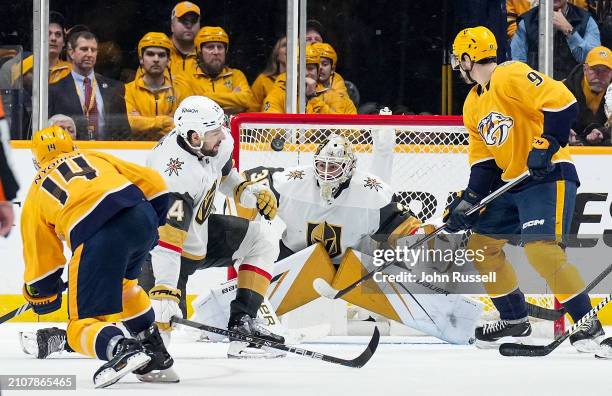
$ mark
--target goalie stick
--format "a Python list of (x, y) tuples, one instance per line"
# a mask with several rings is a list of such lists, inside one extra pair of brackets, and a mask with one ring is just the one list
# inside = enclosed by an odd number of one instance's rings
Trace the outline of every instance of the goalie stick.
[(588, 320), (592, 318), (606, 305), (612, 300), (612, 294), (610, 294), (596, 306), (588, 312), (561, 336), (548, 345), (526, 345), (514, 343), (504, 343), (500, 346), (499, 351), (503, 356), (527, 356), (529, 357), (544, 356), (548, 355), (570, 336), (581, 328)]
[(376, 326), (366, 349), (357, 357), (353, 359), (343, 359), (317, 352), (307, 350), (274, 342), (232, 331), (211, 326), (181, 318), (177, 316), (172, 316), (172, 322), (182, 324), (186, 326), (221, 335), (257, 345), (284, 351), (295, 354), (315, 359), (350, 367), (358, 368), (362, 367), (368, 362), (375, 352), (379, 343), (380, 335)]
[[(514, 180), (505, 184), (481, 200), (478, 204), (474, 206), (466, 212), (466, 215), (470, 215), (482, 209), (489, 203), (530, 176), (526, 173)], [(390, 261), (386, 263), (365, 275), (350, 285), (339, 291), (329, 298), (337, 299), (348, 293), (365, 281), (373, 277), (377, 273), (382, 271), (392, 265), (402, 265), (396, 261)], [(445, 223), (426, 236), (406, 248), (408, 250), (413, 249), (430, 241), (443, 230), (445, 229), (446, 225)]]
[(7, 313), (0, 317), (0, 324), (1, 324), (25, 312), (31, 308), (31, 304), (28, 302), (13, 310)]

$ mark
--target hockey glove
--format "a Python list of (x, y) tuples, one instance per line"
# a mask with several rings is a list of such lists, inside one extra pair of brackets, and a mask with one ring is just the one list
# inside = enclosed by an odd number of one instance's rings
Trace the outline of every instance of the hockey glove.
[[(265, 219), (270, 220), (275, 218), (277, 211), (278, 204), (275, 195), (266, 187), (258, 183), (250, 181), (245, 181), (236, 187), (234, 194), (236, 201), (245, 207), (251, 207), (256, 206), (258, 211)], [(253, 197), (255, 202), (253, 204)]]
[(534, 137), (532, 141), (532, 149), (528, 155), (527, 164), (530, 174), (534, 180), (542, 180), (546, 175), (554, 170), (555, 166), (551, 161), (554, 154), (559, 150), (560, 146), (556, 139), (551, 136), (543, 135), (540, 137)]
[(182, 313), (178, 305), (181, 297), (181, 291), (171, 287), (163, 285), (157, 285), (149, 291), (152, 306), (154, 310), (156, 322), (160, 331), (169, 331), (172, 327), (171, 322), (171, 318), (175, 315), (182, 317)]
[(62, 293), (64, 289), (64, 282), (59, 278), (56, 292), (49, 294), (43, 295), (33, 286), (24, 284), (23, 289), (23, 294), (25, 298), (32, 306), (33, 311), (37, 314), (40, 315), (48, 314), (60, 309), (62, 301)]
[(474, 206), (480, 202), (481, 198), (477, 193), (469, 189), (467, 189), (462, 192), (457, 193), (455, 198), (446, 209), (443, 218), (446, 224), (446, 230), (453, 233), (463, 230), (470, 229), (476, 222), (479, 216), (480, 210), (467, 216), (467, 212)]

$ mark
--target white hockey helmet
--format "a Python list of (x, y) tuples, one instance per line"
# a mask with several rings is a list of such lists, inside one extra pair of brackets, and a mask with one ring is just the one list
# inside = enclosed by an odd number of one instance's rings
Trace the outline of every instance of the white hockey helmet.
[[(193, 149), (198, 150), (202, 148), (205, 134), (210, 131), (215, 130), (225, 125), (225, 114), (221, 107), (215, 102), (207, 97), (201, 96), (189, 96), (180, 103), (174, 114), (174, 121), (175, 127), (178, 133)], [(200, 136), (200, 147), (193, 147), (189, 142), (189, 135), (192, 130)]]
[(336, 134), (331, 134), (328, 138), (319, 145), (314, 156), (314, 173), (319, 185), (322, 198), (330, 202), (333, 196), (341, 185), (351, 178), (354, 172), (356, 161), (350, 142), (345, 138)]

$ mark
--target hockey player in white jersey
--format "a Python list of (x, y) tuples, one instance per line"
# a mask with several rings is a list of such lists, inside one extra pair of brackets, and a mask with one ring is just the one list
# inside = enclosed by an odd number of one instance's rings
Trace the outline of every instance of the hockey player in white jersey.
[[(274, 269), (274, 276), (268, 297), (277, 314), (282, 315), (319, 297), (312, 285), (313, 279), (321, 277), (338, 289), (355, 281), (369, 265), (373, 248), (379, 244), (394, 246), (400, 238), (417, 233), (424, 233), (427, 228), (402, 205), (393, 201), (393, 191), (388, 185), (372, 174), (356, 170), (356, 158), (346, 138), (333, 134), (317, 147), (313, 165), (286, 169), (259, 167), (243, 172), (251, 182), (268, 186), (274, 193), (278, 201), (278, 216), (286, 226), (281, 237), (279, 259)], [(386, 285), (369, 282), (369, 292), (364, 289), (346, 294), (345, 299), (349, 302), (386, 317), (403, 323), (453, 343), (469, 343), (481, 311), (480, 304), (462, 296), (432, 295), (432, 290), (418, 284), (412, 291), (419, 301), (412, 300), (397, 284)], [(206, 308), (195, 303), (196, 316), (203, 319)], [(245, 214), (251, 218), (257, 213)]]
[[(241, 259), (236, 297), (231, 303), (228, 329), (250, 334), (277, 342), (284, 342), (283, 338), (270, 332), (256, 320), (256, 314), (262, 302), (272, 275), (272, 266), (278, 254), (278, 246), (265, 237), (264, 225), (237, 217), (212, 213), (214, 196), (218, 190), (247, 206), (257, 208), (260, 214), (270, 219), (276, 215), (277, 204), (274, 196), (268, 189), (245, 180), (234, 168), (232, 158), (233, 141), (225, 126), (225, 116), (222, 109), (212, 100), (201, 96), (194, 96), (184, 99), (175, 112), (175, 129), (159, 142), (147, 159), (147, 165), (159, 171), (167, 182), (171, 196), (167, 224), (159, 229), (160, 241), (151, 251), (152, 278), (146, 264), (140, 282), (145, 290), (151, 286), (149, 291), (159, 327), (169, 329), (172, 316), (181, 314), (179, 302), (184, 306), (187, 278), (198, 269), (231, 265), (236, 259)], [(245, 343), (232, 341), (228, 353), (228, 357), (250, 357)]]

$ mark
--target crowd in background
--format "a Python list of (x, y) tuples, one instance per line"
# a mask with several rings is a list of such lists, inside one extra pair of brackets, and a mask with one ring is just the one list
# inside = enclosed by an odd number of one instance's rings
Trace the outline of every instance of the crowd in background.
[[(243, 71), (228, 65), (228, 52), (232, 39), (221, 26), (205, 26), (199, 6), (190, 2), (180, 2), (174, 6), (170, 16), (170, 34), (154, 31), (148, 32), (136, 44), (139, 66), (137, 70), (123, 69), (113, 71), (112, 76), (120, 76), (121, 82), (104, 75), (114, 68), (120, 68), (121, 50), (112, 42), (99, 42), (95, 32), (83, 25), (68, 26), (61, 13), (51, 12), (49, 23), (49, 124), (61, 122), (69, 126), (79, 140), (157, 140), (173, 128), (173, 112), (182, 98), (194, 94), (207, 96), (218, 102), (228, 114), (257, 111), (285, 113), (287, 42), (285, 37), (278, 38), (269, 55), (266, 66), (250, 85)], [(553, 77), (564, 81), (580, 102), (580, 114), (572, 134), (572, 144), (593, 145), (610, 144), (610, 125), (605, 95), (612, 79), (612, 65), (609, 54), (612, 13), (610, 9), (612, 1), (555, 0), (553, 21), (555, 54)], [(306, 74), (304, 90), (307, 100), (306, 113), (376, 114), (384, 104), (369, 102), (360, 105), (358, 84), (343, 79), (336, 69), (339, 59), (338, 53), (325, 39), (325, 29), (317, 20), (309, 20), (307, 26)], [(473, 20), (465, 23), (487, 24), (499, 19), (498, 14), (504, 17), (503, 29), (491, 29), (496, 33), (500, 48), (499, 62), (509, 59), (524, 61), (537, 69), (538, 2), (531, 0), (506, 0), (504, 9), (481, 16), (471, 13)], [(12, 138), (27, 138), (31, 132), (33, 57), (25, 52), (23, 58), (5, 56), (0, 71), (0, 87), (12, 86), (18, 98), (3, 98), (10, 113)], [(414, 114), (407, 106), (397, 105), (392, 108), (394, 114)]]

